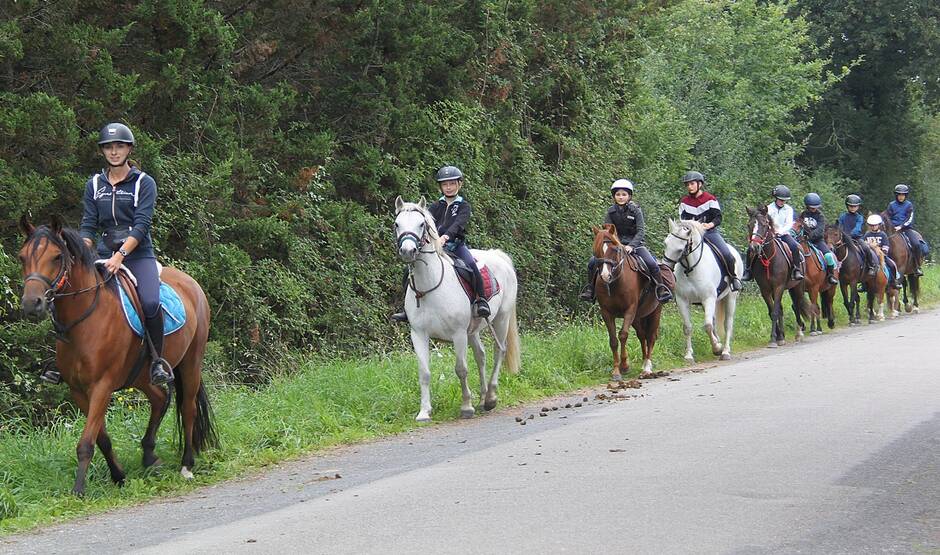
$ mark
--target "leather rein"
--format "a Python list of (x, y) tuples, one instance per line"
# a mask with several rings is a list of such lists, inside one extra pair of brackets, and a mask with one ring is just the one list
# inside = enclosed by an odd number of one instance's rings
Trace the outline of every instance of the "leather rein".
[[(416, 257), (413, 261), (406, 263), (408, 267), (408, 275), (407, 279), (409, 287), (415, 292), (416, 306), (420, 308), (420, 299), (439, 288), (442, 284), (445, 271), (443, 258), (434, 247), (430, 250), (424, 250), (424, 247), (431, 243), (427, 228), (422, 236), (410, 231), (405, 231), (397, 236), (397, 245), (399, 250), (406, 240), (413, 242), (416, 246), (419, 253), (426, 254), (437, 254), (440, 264), (440, 276), (438, 282), (432, 287), (424, 291), (420, 291), (417, 287), (414, 278), (414, 266), (418, 261), (427, 265), (426, 261)], [(421, 212), (415, 209), (410, 209), (409, 211)]]

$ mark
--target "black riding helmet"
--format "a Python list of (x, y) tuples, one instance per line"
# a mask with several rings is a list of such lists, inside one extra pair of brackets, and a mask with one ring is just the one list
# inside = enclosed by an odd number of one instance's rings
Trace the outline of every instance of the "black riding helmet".
[(784, 185), (778, 185), (773, 188), (772, 193), (773, 198), (788, 201), (791, 199), (791, 195), (790, 191), (788, 187)]
[(443, 166), (436, 172), (435, 179), (438, 183), (445, 181), (456, 180), (462, 180), (464, 176), (460, 169), (455, 166)]
[(910, 189), (908, 185), (904, 184), (899, 184), (895, 186), (894, 191), (895, 195), (904, 194), (906, 195), (910, 193)]
[(703, 183), (705, 182), (705, 178), (700, 172), (694, 171), (688, 171), (683, 175), (681, 179), (682, 183), (687, 183), (691, 181), (699, 181)]
[(135, 145), (135, 139), (131, 130), (125, 125), (121, 123), (110, 123), (101, 128), (97, 145), (102, 146), (106, 144), (117, 142)]
[(855, 194), (851, 194), (846, 197), (845, 202), (846, 206), (859, 206), (862, 204), (862, 200), (860, 196)]

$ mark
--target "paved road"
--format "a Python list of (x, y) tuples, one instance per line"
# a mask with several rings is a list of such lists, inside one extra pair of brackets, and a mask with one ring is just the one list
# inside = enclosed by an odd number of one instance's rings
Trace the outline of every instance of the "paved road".
[(0, 551), (22, 553), (94, 552), (187, 553), (584, 553), (605, 550), (623, 553), (938, 553), (940, 542), (940, 312), (931, 312), (755, 355), (747, 360), (649, 382), (622, 401), (591, 400), (582, 407), (556, 410), (520, 425), (514, 419), (549, 403), (424, 430), (283, 465), (265, 475), (202, 490), (186, 497), (104, 515), (26, 535), (0, 539)]

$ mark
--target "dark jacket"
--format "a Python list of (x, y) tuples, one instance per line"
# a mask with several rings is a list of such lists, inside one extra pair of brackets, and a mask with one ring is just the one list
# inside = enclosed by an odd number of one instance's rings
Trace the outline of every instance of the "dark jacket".
[(857, 212), (855, 213), (845, 212), (840, 215), (838, 222), (842, 231), (854, 239), (858, 239), (862, 236), (864, 219), (861, 213)]
[(704, 224), (709, 223), (714, 224), (715, 228), (719, 226), (722, 220), (722, 213), (719, 202), (715, 196), (705, 190), (697, 197), (686, 195), (681, 199), (679, 210), (681, 220), (694, 220)]
[(810, 212), (809, 210), (804, 210), (799, 217), (801, 223), (801, 227), (809, 242), (814, 243), (823, 240), (825, 236), (826, 221), (825, 217), (821, 211)]
[(868, 231), (863, 237), (869, 244), (877, 246), (887, 255), (889, 248), (889, 240), (887, 234), (883, 231)]
[(910, 200), (905, 199), (904, 203), (900, 203), (896, 200), (892, 201), (888, 206), (887, 210), (891, 224), (896, 227), (900, 226), (903, 230), (912, 227), (914, 219), (914, 207)]
[(445, 197), (441, 197), (438, 201), (429, 207), (429, 211), (434, 218), (439, 236), (448, 235), (449, 239), (448, 243), (463, 244), (465, 240), (466, 229), (472, 213), (470, 205), (463, 197), (459, 196), (448, 207)]
[[(150, 234), (150, 230), (157, 194), (156, 184), (153, 178), (133, 166), (127, 177), (119, 183), (113, 185), (107, 181), (107, 173), (103, 170), (88, 180), (85, 187), (83, 202), (84, 210), (79, 232), (82, 237), (95, 241), (100, 233), (113, 228), (122, 228), (138, 241), (138, 246), (129, 254), (128, 259), (155, 257)], [(112, 252), (99, 237), (97, 245), (98, 254), (103, 257), (110, 257)]]
[(622, 207), (616, 204), (612, 205), (607, 211), (605, 219), (605, 223), (611, 223), (615, 225), (620, 242), (625, 245), (635, 248), (644, 246), (645, 232), (645, 221), (641, 208), (632, 201)]

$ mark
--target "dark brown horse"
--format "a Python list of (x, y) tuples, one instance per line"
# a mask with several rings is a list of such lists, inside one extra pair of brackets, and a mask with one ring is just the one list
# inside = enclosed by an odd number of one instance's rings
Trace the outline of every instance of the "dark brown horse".
[[(84, 495), (87, 470), (97, 444), (107, 462), (112, 481), (123, 485), (125, 474), (116, 457), (105, 427), (105, 414), (113, 392), (127, 386), (133, 386), (146, 394), (151, 406), (149, 424), (141, 441), (144, 468), (159, 462), (154, 452), (156, 433), (169, 403), (170, 392), (149, 383), (149, 372), (143, 371), (127, 384), (143, 344), (126, 323), (113, 279), (104, 280), (94, 266), (94, 254), (75, 231), (64, 227), (60, 218), (55, 217), (49, 226), (34, 227), (25, 217), (19, 222), (27, 238), (19, 253), (24, 278), (23, 309), (28, 316), (40, 317), (50, 313), (57, 333), (56, 362), (75, 402), (87, 418), (77, 449), (78, 466), (73, 491), (78, 495)], [(210, 311), (204, 292), (192, 278), (179, 270), (165, 267), (160, 278), (178, 292), (186, 309), (186, 323), (181, 329), (166, 337), (164, 355), (174, 369), (177, 398), (177, 422), (183, 446), (181, 474), (188, 479), (193, 477), (194, 454), (218, 443), (211, 419), (211, 410), (201, 378), (201, 368), (208, 335)], [(149, 368), (149, 357), (142, 368)]]
[[(884, 228), (889, 240), (889, 251), (888, 256), (895, 261), (899, 273), (902, 277), (902, 293), (905, 312), (919, 313), (918, 299), (919, 295), (919, 277), (916, 272), (917, 262), (912, 247), (917, 248), (910, 244), (904, 235), (895, 230), (886, 211), (881, 214), (884, 221)], [(908, 295), (910, 289), (910, 300)]]
[(803, 336), (804, 323), (802, 318), (803, 308), (803, 280), (790, 280), (790, 265), (796, 253), (790, 253), (786, 244), (776, 236), (773, 225), (768, 216), (766, 206), (761, 206), (755, 209), (747, 208), (748, 215), (749, 249), (748, 264), (751, 270), (751, 274), (758, 285), (768, 310), (772, 326), (768, 347), (777, 347), (786, 343), (785, 339), (782, 303), (782, 297), (785, 290), (789, 292), (797, 324), (795, 340), (800, 341)]
[(828, 327), (832, 329), (835, 324), (833, 309), (833, 301), (836, 290), (835, 286), (828, 281), (825, 265), (816, 255), (798, 221), (795, 225), (799, 244), (804, 255), (805, 265), (805, 278), (803, 282), (804, 289), (808, 295), (809, 302), (803, 315), (810, 320), (810, 336), (822, 335), (821, 317), (826, 317)]
[[(599, 265), (598, 274), (595, 278), (595, 289), (598, 303), (608, 332), (610, 347), (613, 355), (612, 380), (620, 382), (629, 370), (627, 345), (630, 325), (635, 330), (641, 346), (643, 359), (643, 376), (652, 375), (651, 355), (658, 336), (661, 313), (661, 305), (657, 299), (651, 281), (637, 270), (643, 266), (642, 260), (629, 254), (619, 241), (614, 224), (606, 224), (600, 228), (591, 228), (595, 236), (593, 250)], [(618, 335), (616, 327), (616, 318), (624, 319)]]
[(848, 314), (850, 326), (860, 325), (860, 296), (858, 292), (858, 284), (863, 283), (866, 287), (875, 286), (874, 282), (876, 278), (868, 276), (863, 262), (865, 255), (854, 242), (837, 224), (827, 225), (825, 237), (827, 243), (839, 262), (839, 282), (844, 304)]

